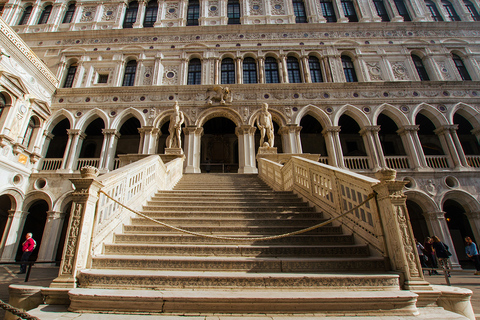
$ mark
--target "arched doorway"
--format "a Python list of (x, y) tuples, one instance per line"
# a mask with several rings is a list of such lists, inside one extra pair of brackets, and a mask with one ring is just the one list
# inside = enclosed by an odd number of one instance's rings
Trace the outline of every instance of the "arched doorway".
[(300, 124), (302, 128), (300, 133), (300, 137), (302, 145), (302, 149), (303, 153), (319, 154), (325, 159), (324, 163), (328, 164), (328, 155), (324, 137), (322, 133), (323, 128), (319, 121), (312, 116), (307, 114), (301, 119)]
[[(61, 121), (57, 123), (51, 132), (53, 137), (49, 144), (45, 157), (47, 159), (58, 159), (54, 164), (52, 163), (48, 165), (48, 168), (41, 168), (44, 169), (53, 170), (61, 168), (61, 161), (64, 157), (65, 150), (67, 146), (68, 140), (68, 135), (67, 130), (70, 129), (70, 122), (66, 118)], [(48, 161), (45, 162), (48, 163)]]
[(131, 117), (123, 124), (119, 131), (120, 135), (117, 144), (115, 158), (115, 164), (113, 168), (114, 169), (118, 168), (118, 155), (123, 154), (138, 154), (139, 150), (140, 138), (140, 134), (138, 130), (141, 126), (140, 121), (134, 117)]
[(423, 151), (426, 156), (431, 155), (443, 155), (445, 154), (441, 145), (440, 138), (436, 135), (434, 131), (436, 128), (433, 122), (426, 116), (422, 114), (418, 114), (416, 117), (415, 124), (419, 125), (418, 137), (419, 137), (422, 147)]
[(201, 139), (201, 161), (200, 168), (202, 172), (221, 172), (232, 173), (237, 172), (239, 167), (238, 146), (238, 139), (235, 133), (236, 126), (234, 122), (226, 118), (220, 117), (209, 119), (203, 126), (203, 131), (204, 133)]
[(55, 261), (61, 261), (63, 253), (64, 245), (65, 245), (66, 233), (67, 233), (70, 216), (71, 206), (72, 208), (72, 202), (69, 202), (65, 208), (63, 212), (64, 212), (64, 217), (63, 224), (58, 245)]
[(413, 230), (414, 236), (419, 242), (423, 244), (426, 238), (430, 236), (429, 232), (425, 218), (423, 214), (423, 209), (415, 202), (407, 199), (406, 204), (411, 224)]
[(85, 165), (92, 165), (98, 168), (99, 164), (102, 146), (103, 144), (104, 136), (102, 131), (105, 127), (103, 120), (101, 118), (97, 118), (89, 124), (85, 131), (86, 136), (82, 144), (79, 157), (79, 161), (74, 169), (78, 170)]
[(47, 218), (47, 212), (49, 208), (48, 204), (43, 200), (38, 200), (33, 203), (28, 210), (28, 214), (25, 221), (23, 230), (21, 236), (18, 241), (19, 241), (16, 257), (16, 261), (20, 260), (22, 253), (22, 243), (26, 240), (24, 240), (27, 233), (33, 233), (33, 238), (36, 242), (36, 247), (31, 256), (30, 255), (30, 260), (35, 261), (37, 258), (40, 247)]
[(456, 132), (467, 160), (468, 165), (478, 168), (480, 167), (480, 146), (479, 142), (474, 134), (472, 134), (473, 126), (465, 117), (456, 112), (453, 118), (453, 122), (458, 125), (458, 129)]
[(362, 136), (359, 134), (360, 127), (356, 121), (351, 117), (347, 115), (342, 115), (339, 120), (339, 125), (341, 128), (339, 135), (343, 154), (346, 167), (350, 169), (369, 169), (370, 166)]
[(401, 138), (397, 133), (398, 127), (396, 123), (388, 116), (382, 113), (377, 117), (377, 123), (380, 127), (379, 138), (386, 161), (387, 167), (394, 169), (406, 169), (410, 168), (410, 164), (408, 162), (408, 158), (405, 151)]

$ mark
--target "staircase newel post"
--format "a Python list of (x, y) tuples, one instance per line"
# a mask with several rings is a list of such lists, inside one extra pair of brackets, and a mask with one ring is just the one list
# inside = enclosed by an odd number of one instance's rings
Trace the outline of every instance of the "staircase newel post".
[(82, 178), (73, 178), (69, 180), (74, 184), (75, 189), (72, 195), (73, 201), (64, 249), (58, 277), (51, 283), (50, 287), (55, 288), (75, 288), (77, 284), (76, 281), (77, 272), (82, 269), (86, 268), (90, 253), (89, 254), (91, 239), (95, 221), (95, 214), (99, 190), (104, 186), (95, 179), (100, 172), (97, 168), (88, 166), (81, 169)]
[(373, 190), (377, 193), (377, 205), (385, 239), (386, 249), (392, 270), (401, 273), (400, 283), (404, 289), (411, 290), (431, 290), (430, 286), (424, 279), (420, 261), (417, 252), (412, 228), (410, 222), (406, 205), (406, 197), (403, 192), (405, 182), (396, 180), (396, 170), (386, 168), (380, 170), (376, 173), (376, 177), (381, 182), (373, 186)]

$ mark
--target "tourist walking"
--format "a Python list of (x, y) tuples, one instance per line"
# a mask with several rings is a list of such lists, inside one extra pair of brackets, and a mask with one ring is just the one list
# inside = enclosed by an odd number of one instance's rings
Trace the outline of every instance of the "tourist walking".
[[(448, 247), (445, 243), (441, 242), (439, 238), (436, 236), (432, 236), (433, 242), (433, 248), (438, 261), (439, 266), (444, 269), (447, 270), (449, 269), (449, 258), (452, 254), (449, 252)], [(451, 274), (447, 271), (448, 277)]]
[(429, 271), (429, 275), (438, 275), (438, 273), (435, 269), (438, 267), (433, 250), (433, 240), (431, 237), (427, 237), (424, 242), (425, 256), (426, 261), (428, 267), (434, 269), (431, 271)]
[(470, 237), (465, 237), (465, 241), (466, 245), (465, 247), (465, 251), (467, 255), (473, 262), (475, 266), (476, 270), (475, 275), (480, 275), (480, 257), (476, 245)]
[[(30, 259), (29, 258), (36, 246), (36, 243), (32, 236), (33, 236), (32, 233), (27, 233), (26, 236), (26, 240), (23, 242), (22, 247), (22, 251), (23, 253), (21, 258), (21, 262), (26, 262)], [(22, 274), (26, 273), (26, 264), (21, 264), (20, 267), (20, 272), (18, 273)]]

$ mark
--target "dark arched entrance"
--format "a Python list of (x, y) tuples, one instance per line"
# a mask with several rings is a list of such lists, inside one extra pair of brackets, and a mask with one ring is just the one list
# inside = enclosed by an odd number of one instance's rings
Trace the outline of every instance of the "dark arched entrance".
[(86, 136), (82, 144), (78, 163), (75, 169), (78, 170), (86, 164), (91, 165), (98, 167), (104, 138), (103, 131), (105, 124), (101, 118), (97, 118), (89, 124), (85, 131)]
[(429, 232), (423, 212), (422, 208), (415, 202), (407, 199), (406, 204), (411, 224), (413, 230), (414, 236), (419, 242), (423, 244), (426, 238), (430, 236)]
[(310, 115), (306, 115), (300, 120), (300, 125), (302, 128), (300, 133), (300, 137), (302, 145), (302, 149), (303, 153), (319, 154), (323, 157), (328, 157), (327, 149), (326, 147), (325, 140), (322, 133), (323, 128), (319, 121)]
[(475, 243), (477, 243), (472, 231), (470, 224), (466, 215), (464, 207), (454, 200), (449, 199), (444, 202), (443, 209), (452, 240), (457, 254), (458, 259), (462, 267), (469, 266), (471, 263), (469, 259), (466, 255), (464, 248), (465, 247), (464, 238), (468, 236), (472, 238)]
[(141, 126), (140, 121), (132, 116), (123, 124), (119, 131), (120, 135), (117, 144), (115, 158), (116, 162), (113, 168), (114, 169), (118, 168), (118, 155), (123, 154), (139, 154), (140, 134), (138, 130)]
[(7, 230), (6, 229), (8, 219), (9, 211), (12, 210), (12, 201), (9, 195), (4, 195), (0, 196), (0, 242), (6, 234)]
[(35, 261), (37, 258), (40, 247), (45, 226), (47, 217), (47, 212), (49, 208), (47, 203), (43, 200), (38, 200), (32, 204), (28, 210), (28, 214), (25, 221), (23, 230), (20, 238), (16, 256), (16, 261), (20, 260), (22, 253), (22, 243), (26, 240), (24, 240), (27, 233), (33, 233), (33, 238), (37, 244), (35, 249), (30, 257), (30, 260)]

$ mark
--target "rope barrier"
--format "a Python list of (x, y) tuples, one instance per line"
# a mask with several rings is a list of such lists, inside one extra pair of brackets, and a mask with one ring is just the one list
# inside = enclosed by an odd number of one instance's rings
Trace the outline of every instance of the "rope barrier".
[(20, 317), (21, 319), (32, 320), (42, 320), (34, 316), (32, 316), (27, 313), (8, 304), (0, 300), (0, 308), (1, 308), (15, 315)]
[(111, 200), (128, 210), (146, 219), (163, 226), (180, 232), (196, 236), (207, 238), (234, 241), (262, 241), (278, 239), (300, 234), (313, 230), (328, 224), (356, 210), (370, 200), (375, 197), (376, 193), (373, 192), (366, 197), (363, 201), (353, 208), (336, 217), (316, 225), (296, 231), (273, 236), (247, 237), (234, 237), (216, 236), (194, 232), (170, 225), (152, 218), (135, 210), (130, 208), (116, 200), (109, 195), (100, 189), (99, 194), (101, 193)]

